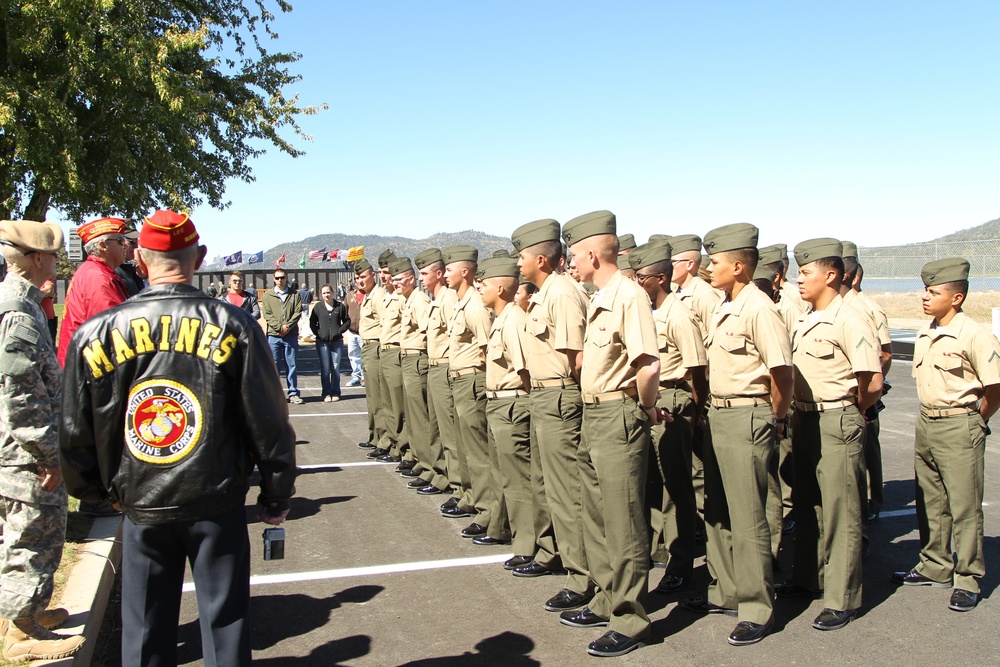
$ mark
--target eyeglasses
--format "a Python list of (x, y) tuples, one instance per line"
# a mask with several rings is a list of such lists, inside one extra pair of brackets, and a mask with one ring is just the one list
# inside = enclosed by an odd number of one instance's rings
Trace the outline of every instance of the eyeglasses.
[(241, 283), (243, 282), (242, 279), (235, 279), (235, 278), (230, 281), (233, 283)]
[(660, 273), (652, 274), (644, 274), (636, 273), (635, 276), (640, 284), (644, 284), (645, 280), (657, 276), (665, 275)]
[(121, 237), (109, 237), (105, 240), (110, 241), (115, 241), (122, 245), (123, 245), (129, 242), (129, 238), (123, 236)]

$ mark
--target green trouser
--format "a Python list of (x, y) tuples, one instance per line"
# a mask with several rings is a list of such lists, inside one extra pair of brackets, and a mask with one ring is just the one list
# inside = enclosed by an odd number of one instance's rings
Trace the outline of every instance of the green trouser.
[(692, 443), (692, 461), (691, 472), (693, 489), (695, 494), (696, 502), (696, 507), (700, 518), (704, 521), (705, 505), (705, 481), (704, 458), (704, 450), (709, 444), (709, 435), (702, 429), (696, 429)]
[(381, 388), (386, 427), (389, 443), (388, 449), (392, 455), (408, 459), (414, 458), (410, 452), (405, 416), (405, 397), (404, 393), (400, 350), (399, 346), (391, 346), (380, 351)]
[(509, 519), (514, 554), (529, 556), (533, 554), (535, 542), (533, 507), (531, 488), (531, 473), (530, 416), (527, 396), (519, 397), (487, 399), (487, 423), (497, 450), (501, 488)]
[(681, 388), (661, 388), (657, 406), (665, 408), (675, 420), (651, 427), (652, 454), (647, 479), (646, 500), (650, 515), (652, 559), (666, 563), (666, 572), (682, 577), (690, 575), (694, 559), (697, 512), (691, 474), (691, 450), (694, 431), (695, 405), (691, 391)]
[[(915, 473), (917, 485), (917, 510), (920, 539), (920, 561), (916, 568), (920, 574), (938, 582), (950, 581), (954, 574), (954, 588), (980, 593), (979, 580), (985, 573), (983, 546), (984, 518), (982, 508), (984, 489), (984, 461), (986, 426), (978, 413), (938, 418), (931, 418), (921, 414), (916, 425), (915, 458)], [(952, 558), (952, 539), (956, 558)]]
[(793, 493), (797, 526), (793, 576), (795, 583), (813, 591), (824, 591), (824, 607), (846, 612), (860, 608), (862, 600), (862, 522), (860, 489), (865, 475), (863, 453), (864, 418), (853, 405), (845, 408), (818, 412), (796, 411), (794, 430), (795, 487)]
[[(580, 467), (579, 462), (583, 405), (579, 387), (574, 386), (564, 387), (533, 388), (529, 396), (529, 405), (533, 438), (537, 445), (541, 474), (533, 477), (533, 488), (536, 500), (536, 535), (540, 538), (549, 532), (543, 523), (547, 517), (554, 533), (556, 552), (568, 574), (564, 587), (578, 593), (589, 593), (592, 589), (584, 547), (581, 523), (582, 518)], [(539, 539), (536, 561), (545, 564), (542, 559), (547, 557), (554, 563), (556, 556), (551, 555), (551, 546), (542, 544)], [(546, 518), (537, 500), (541, 493), (549, 510)]]
[[(788, 431), (785, 438), (780, 441), (778, 459), (778, 479), (780, 487), (781, 509), (782, 518), (790, 515), (793, 508), (792, 491), (794, 487), (794, 460), (792, 442), (793, 442), (794, 432), (792, 427), (788, 427)], [(789, 410), (789, 416), (794, 417), (794, 410)]]
[(883, 503), (883, 473), (880, 440), (879, 442), (880, 425), (878, 417), (866, 423), (866, 431), (864, 439), (864, 461), (868, 474), (863, 492), (861, 509), (866, 523), (868, 513), (880, 513)]
[(468, 494), (463, 495), (462, 503), (472, 507), (478, 514), (474, 522), (490, 529), (498, 508), (499, 499), (491, 477), (497, 474), (491, 470), (491, 461), (497, 461), (495, 447), (492, 443), (486, 421), (485, 371), (477, 371), (452, 378), (453, 395), (459, 446), (465, 456), (471, 484)]
[(419, 465), (423, 465), (431, 459), (430, 444), (431, 429), (428, 411), (427, 392), (428, 359), (426, 353), (413, 353), (408, 351), (401, 355), (402, 377), (405, 405), (407, 432), (412, 452)]
[(379, 342), (363, 343), (362, 352), (362, 361), (364, 373), (368, 380), (366, 384), (366, 398), (368, 417), (368, 443), (381, 447), (385, 446), (386, 439), (384, 419), (382, 414), (381, 383)]
[(770, 537), (770, 547), (772, 562), (777, 562), (780, 547), (783, 513), (783, 490), (781, 486), (779, 477), (780, 473), (781, 447), (787, 438), (778, 442), (775, 455), (770, 462), (771, 469), (768, 476), (768, 486), (765, 507), (765, 511)]
[[(449, 368), (447, 363), (429, 366), (427, 377), (427, 398), (430, 435), (429, 464), (420, 476), (422, 480), (442, 491), (453, 485), (455, 489), (463, 489), (462, 478), (459, 473), (459, 465), (455, 452), (455, 429), (451, 386), (448, 377)], [(452, 484), (450, 468), (455, 467), (455, 480)]]
[(642, 639), (650, 635), (650, 622), (643, 605), (648, 589), (649, 555), (649, 535), (644, 496), (650, 439), (647, 417), (632, 398), (584, 406), (580, 456), (584, 543), (591, 577), (596, 587), (595, 596), (588, 605), (596, 615), (611, 620), (609, 629), (630, 637)]
[(705, 513), (707, 538), (706, 553), (711, 581), (708, 591), (709, 602), (738, 611), (739, 620), (765, 624), (771, 621), (773, 606), (773, 580), (769, 528), (765, 511), (769, 480), (773, 471), (772, 461), (777, 448), (775, 419), (771, 407), (766, 405), (709, 409), (710, 436), (706, 437), (704, 450), (706, 506)]

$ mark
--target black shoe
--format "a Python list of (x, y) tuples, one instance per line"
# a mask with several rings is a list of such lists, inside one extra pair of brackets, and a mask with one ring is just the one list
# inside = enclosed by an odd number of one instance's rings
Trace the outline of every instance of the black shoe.
[(666, 573), (652, 592), (662, 594), (672, 594), (683, 588), (686, 582), (685, 577), (676, 575), (671, 573)]
[[(447, 490), (445, 489), (439, 489), (432, 485), (428, 484), (420, 487), (416, 490), (419, 495), (435, 495), (443, 493)], [(423, 484), (422, 480), (420, 484)]]
[(817, 599), (820, 597), (820, 593), (799, 585), (791, 581), (786, 581), (775, 586), (774, 589), (776, 597), (785, 598), (800, 598)]
[(374, 448), (366, 454), (366, 458), (371, 459), (377, 459), (382, 456), (387, 455), (389, 450), (378, 447)]
[(413, 469), (416, 464), (416, 461), (401, 461), (397, 467), (395, 468), (395, 472), (400, 473), (409, 470)]
[(791, 534), (795, 532), (796, 528), (796, 522), (792, 517), (787, 517), (783, 519), (781, 531), (782, 534)]
[(950, 598), (949, 609), (956, 611), (963, 612), (971, 611), (977, 606), (979, 598), (978, 594), (967, 590), (955, 588)]
[(615, 657), (623, 655), (645, 645), (642, 641), (622, 634), (615, 631), (608, 631), (600, 638), (590, 643), (587, 650), (588, 654), (600, 657)]
[(503, 540), (491, 537), (487, 535), (483, 535), (473, 538), (473, 544), (484, 546), (497, 546), (510, 544), (510, 540)]
[(705, 614), (724, 614), (728, 616), (735, 617), (738, 615), (736, 610), (722, 607), (714, 604), (703, 598), (690, 598), (681, 602), (679, 606), (690, 612)]
[(593, 613), (586, 605), (583, 609), (563, 611), (560, 615), (560, 623), (572, 627), (578, 627), (582, 628), (593, 627), (605, 627), (609, 625), (609, 621)]
[(472, 513), (462, 509), (456, 504), (455, 505), (446, 510), (441, 511), (442, 516), (450, 518), (458, 518), (469, 517), (473, 515)]
[(579, 608), (589, 603), (594, 598), (593, 594), (583, 593), (577, 593), (568, 589), (563, 589), (545, 603), (544, 608), (548, 611), (562, 611)]
[(524, 566), (514, 568), (513, 573), (514, 576), (528, 578), (543, 576), (556, 573), (560, 571), (559, 569), (544, 565), (533, 560)]
[(440, 506), (441, 511), (449, 510), (457, 505), (459, 499), (456, 497), (450, 497), (447, 501)]
[(80, 501), (77, 512), (82, 515), (92, 517), (105, 517), (120, 516), (121, 512), (113, 507), (109, 501), (106, 500), (98, 502)]
[(419, 479), (415, 479), (407, 482), (407, 488), (412, 489), (418, 490), (426, 485), (424, 481)]
[(401, 463), (401, 457), (393, 455), (391, 453), (387, 453), (376, 458), (377, 461), (385, 463)]
[(472, 523), (461, 531), (460, 533), (463, 538), (469, 538), (485, 536), (488, 528), (476, 523)]
[(921, 574), (914, 569), (910, 569), (912, 570), (895, 572), (890, 577), (891, 581), (899, 585), (912, 586), (929, 586), (939, 588), (949, 588), (952, 586), (951, 582), (938, 582), (930, 579)]
[(819, 630), (828, 631), (840, 629), (847, 625), (855, 616), (856, 610), (841, 611), (828, 608), (824, 608), (812, 623), (812, 627)]
[(402, 478), (416, 478), (420, 476), (420, 473), (415, 471), (415, 469), (411, 467), (398, 472)]
[(731, 645), (738, 646), (750, 645), (761, 641), (773, 627), (773, 623), (759, 624), (748, 621), (740, 621), (729, 636), (728, 641)]
[(358, 443), (358, 447), (364, 449), (375, 449), (376, 447), (375, 445), (368, 442), (360, 442), (362, 443)]
[(509, 571), (533, 562), (533, 557), (529, 556), (518, 556), (516, 555), (504, 562), (504, 568)]

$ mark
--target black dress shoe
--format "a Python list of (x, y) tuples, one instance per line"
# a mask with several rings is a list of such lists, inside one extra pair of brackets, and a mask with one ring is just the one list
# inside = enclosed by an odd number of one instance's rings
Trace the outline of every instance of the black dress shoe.
[(412, 489), (418, 490), (426, 485), (424, 481), (419, 479), (415, 479), (407, 482), (407, 488)]
[[(417, 493), (420, 495), (435, 495), (440, 494), (445, 492), (447, 490), (439, 489), (432, 485), (428, 484), (424, 485), (417, 489)], [(422, 480), (421, 479), (421, 484), (424, 484)]]
[(971, 611), (977, 606), (979, 597), (977, 593), (961, 589), (956, 588), (953, 592), (950, 598), (949, 609), (961, 612)]
[(820, 597), (820, 593), (799, 585), (791, 581), (786, 581), (775, 586), (774, 589), (776, 597), (785, 598), (801, 598), (816, 599)]
[(600, 638), (590, 643), (587, 650), (588, 654), (600, 657), (614, 657), (623, 655), (645, 645), (642, 641), (622, 634), (615, 631), (608, 631)]
[(581, 609), (564, 611), (560, 615), (560, 623), (568, 626), (584, 628), (591, 627), (604, 627), (609, 625), (609, 621), (597, 615), (586, 606)]
[(855, 615), (856, 610), (851, 610), (841, 611), (828, 608), (824, 608), (813, 622), (812, 627), (819, 630), (827, 631), (840, 629), (847, 625)]
[(400, 476), (406, 478), (415, 478), (419, 477), (420, 473), (413, 468), (408, 468), (399, 472)]
[(753, 644), (762, 640), (772, 628), (773, 623), (759, 624), (748, 621), (741, 621), (736, 626), (728, 638), (728, 642), (732, 645), (737, 646), (741, 646)]
[(688, 611), (703, 614), (724, 614), (728, 616), (735, 617), (738, 615), (736, 610), (723, 607), (714, 604), (703, 598), (690, 598), (682, 601), (679, 606)]
[(362, 443), (358, 443), (358, 447), (364, 449), (373, 449), (377, 447), (375, 445), (368, 442), (360, 442)]
[(385, 463), (397, 463), (401, 462), (401, 457), (392, 455), (391, 453), (387, 453), (383, 455), (376, 458), (377, 461)]
[(918, 572), (914, 568), (908, 571), (894, 572), (890, 578), (896, 584), (908, 586), (929, 586), (939, 588), (951, 588), (951, 582), (938, 582), (928, 578)]
[(440, 511), (442, 515), (449, 518), (459, 518), (468, 517), (472, 516), (472, 513), (462, 509), (456, 504), (448, 509)]
[(652, 592), (662, 594), (669, 594), (674, 593), (683, 588), (686, 582), (685, 577), (680, 576), (670, 573), (666, 573), (661, 580), (658, 585), (654, 588)]
[(513, 570), (513, 576), (528, 578), (543, 576), (556, 573), (560, 571), (558, 568), (554, 568), (546, 565), (543, 565), (535, 561), (533, 561), (523, 566), (518, 567)]
[(459, 499), (456, 497), (451, 497), (439, 507), (443, 511), (450, 509), (456, 506)]
[(402, 473), (403, 471), (412, 469), (416, 464), (416, 460), (410, 461), (401, 461), (397, 467), (395, 468), (395, 472)]
[(533, 561), (533, 556), (518, 556), (516, 555), (504, 562), (504, 568), (507, 570), (513, 570), (518, 567), (526, 565)]
[(579, 593), (566, 589), (561, 589), (558, 593), (547, 601), (544, 606), (547, 611), (560, 612), (581, 607), (589, 603), (594, 598), (593, 594), (587, 593)]
[(474, 537), (472, 541), (474, 544), (484, 546), (497, 546), (510, 544), (510, 540), (503, 540), (491, 537), (487, 535), (481, 535), (483, 536)]
[(488, 528), (476, 523), (472, 523), (460, 532), (461, 536), (465, 538), (469, 538), (485, 536)]
[(366, 454), (366, 458), (371, 459), (377, 459), (382, 456), (387, 455), (389, 450), (378, 447), (374, 448)]

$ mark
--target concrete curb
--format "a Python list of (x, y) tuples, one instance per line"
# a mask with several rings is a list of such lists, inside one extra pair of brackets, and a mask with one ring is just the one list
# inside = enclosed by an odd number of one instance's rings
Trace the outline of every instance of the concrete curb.
[(79, 559), (72, 570), (58, 606), (66, 607), (70, 614), (69, 621), (58, 631), (67, 634), (84, 634), (86, 640), (77, 654), (64, 659), (34, 662), (35, 665), (55, 665), (69, 667), (89, 667), (104, 618), (108, 600), (121, 562), (121, 529), (122, 519), (118, 517), (95, 518), (85, 545), (79, 553)]

